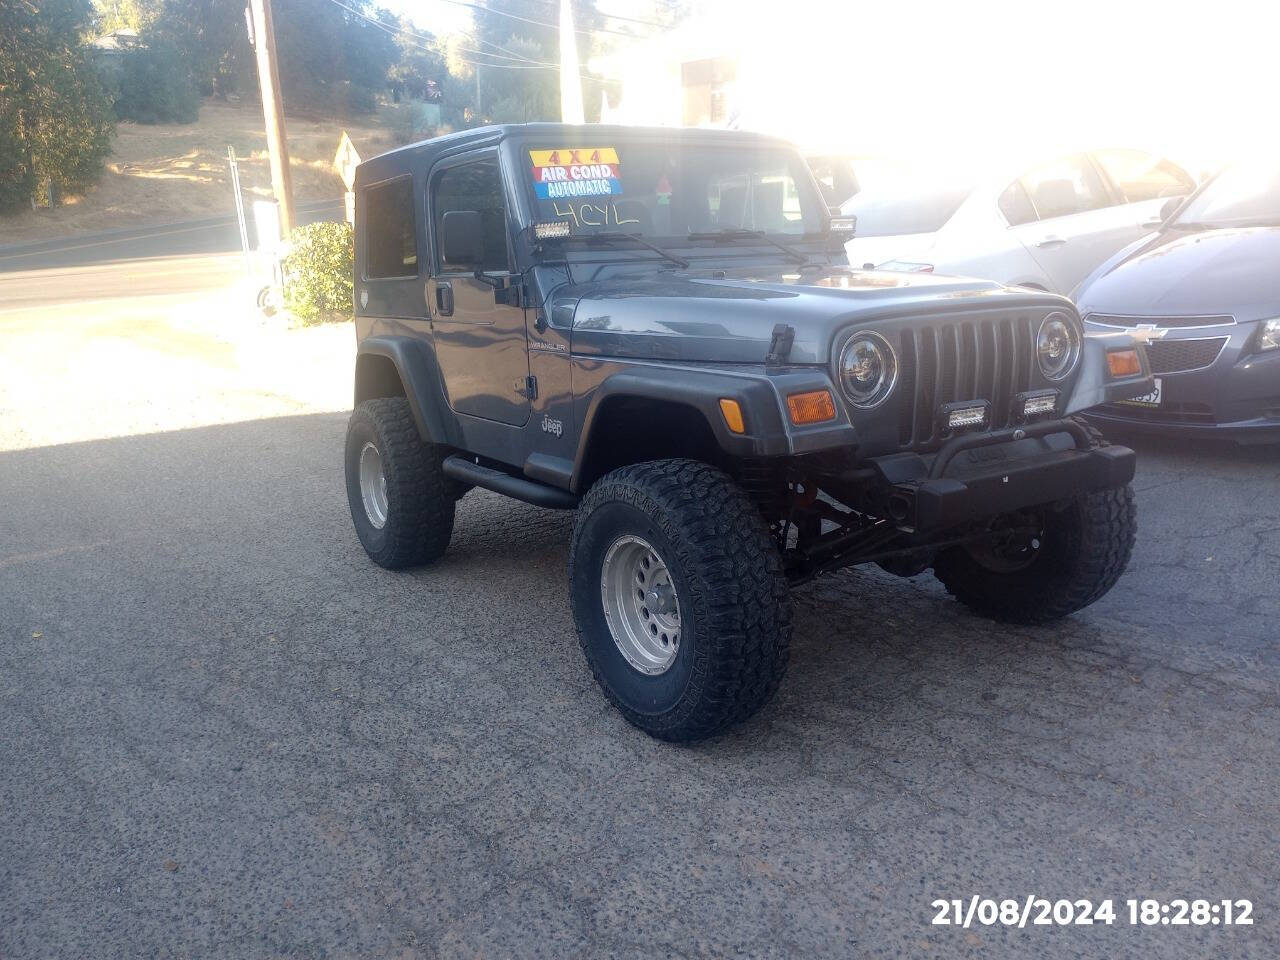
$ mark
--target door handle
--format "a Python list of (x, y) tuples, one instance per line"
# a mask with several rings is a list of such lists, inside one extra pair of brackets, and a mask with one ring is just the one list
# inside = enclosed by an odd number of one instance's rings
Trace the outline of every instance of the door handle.
[(1055, 235), (1047, 235), (1036, 242), (1036, 246), (1043, 248), (1062, 245), (1066, 244), (1067, 240), (1061, 236)]
[(436, 281), (436, 306), (438, 314), (442, 316), (452, 316), (454, 309), (454, 299), (452, 287), (450, 281)]

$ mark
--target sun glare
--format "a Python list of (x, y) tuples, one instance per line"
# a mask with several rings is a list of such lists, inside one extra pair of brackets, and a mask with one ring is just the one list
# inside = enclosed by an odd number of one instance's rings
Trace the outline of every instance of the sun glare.
[[(735, 125), (785, 135), (811, 150), (885, 156), (926, 165), (968, 163), (980, 167), (1032, 153), (1110, 145), (1143, 147), (1176, 158), (1199, 175), (1216, 167), (1256, 139), (1249, 131), (1275, 109), (1268, 101), (1276, 88), (1273, 48), (1280, 15), (1267, 5), (1232, 0), (1208, 6), (1180, 4), (1007, 2), (878, 4), (823, 0), (797, 0), (783, 17), (774, 7), (767, 16), (743, 16), (744, 4), (711, 0), (662, 43), (685, 60), (723, 49), (737, 58), (737, 100), (742, 106)], [(655, 65), (650, 90), (655, 109), (679, 86)]]

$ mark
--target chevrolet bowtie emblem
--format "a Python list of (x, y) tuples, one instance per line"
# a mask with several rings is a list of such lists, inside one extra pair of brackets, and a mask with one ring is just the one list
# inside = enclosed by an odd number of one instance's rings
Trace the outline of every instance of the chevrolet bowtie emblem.
[(1153, 324), (1139, 324), (1133, 327), (1126, 328), (1125, 332), (1137, 342), (1142, 344), (1146, 344), (1153, 340), (1161, 339), (1167, 334), (1168, 330), (1164, 328), (1160, 328)]

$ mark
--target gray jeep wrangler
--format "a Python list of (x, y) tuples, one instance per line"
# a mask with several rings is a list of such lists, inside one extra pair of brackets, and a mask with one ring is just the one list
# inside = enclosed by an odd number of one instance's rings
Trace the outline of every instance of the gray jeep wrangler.
[(531, 124), (474, 129), (398, 149), (360, 164), (356, 177), (355, 304), (358, 353), (344, 470), (355, 529), (371, 559), (389, 569), (437, 562), (448, 547), (458, 501), (477, 486), (543, 507), (577, 510), (568, 568), (572, 610), (582, 651), (603, 691), (629, 721), (659, 739), (696, 740), (752, 714), (774, 694), (787, 667), (792, 617), (788, 588), (850, 565), (872, 563), (906, 578), (930, 570), (961, 603), (998, 620), (1035, 624), (1068, 615), (1104, 595), (1124, 571), (1134, 540), (1133, 451), (1106, 443), (1073, 415), (1097, 404), (1144, 394), (1152, 383), (1143, 349), (1124, 336), (1086, 340), (1073, 304), (1059, 296), (982, 281), (850, 270), (842, 248), (850, 225), (828, 210), (800, 154), (785, 142), (736, 132)]

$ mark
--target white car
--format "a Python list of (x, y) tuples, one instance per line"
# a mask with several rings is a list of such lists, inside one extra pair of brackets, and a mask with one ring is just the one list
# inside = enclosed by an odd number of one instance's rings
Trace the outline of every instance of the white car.
[(919, 179), (890, 186), (866, 186), (842, 206), (842, 212), (857, 216), (855, 237), (845, 245), (852, 266), (970, 276), (1068, 294), (1100, 263), (1160, 225), (1160, 209), (1169, 198), (1186, 196), (1195, 189), (1195, 181), (1184, 169), (1164, 158), (1140, 150), (1108, 149), (1074, 153), (975, 181), (953, 182)]

